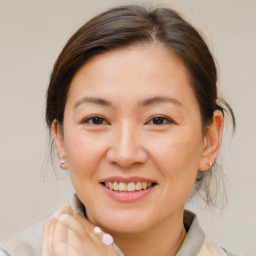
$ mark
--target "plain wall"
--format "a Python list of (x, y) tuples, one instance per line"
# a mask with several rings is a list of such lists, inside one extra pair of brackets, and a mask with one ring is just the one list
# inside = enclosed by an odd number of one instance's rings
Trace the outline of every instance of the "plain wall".
[[(51, 213), (62, 204), (69, 201), (73, 191), (67, 174), (62, 175), (62, 171), (58, 167), (56, 173), (63, 177), (55, 180), (49, 158), (49, 150), (46, 127), (44, 121), (45, 94), (53, 64), (61, 49), (74, 31), (90, 18), (109, 7), (122, 3), (132, 3), (129, 1), (43, 0), (0, 0), (0, 240), (15, 233), (20, 230), (31, 225)], [(241, 254), (251, 256), (255, 255), (256, 249), (256, 171), (255, 167), (256, 151), (256, 69), (255, 65), (256, 55), (256, 0), (251, 0), (173, 0), (168, 1), (150, 1), (155, 5), (160, 5), (170, 6), (179, 11), (203, 33), (218, 62), (219, 74), (219, 82), (222, 93), (231, 104), (236, 115), (237, 121), (237, 129), (232, 141), (227, 140), (222, 149), (223, 168), (227, 178), (227, 189), (229, 196), (229, 203), (222, 213), (216, 214), (194, 203), (190, 203), (189, 207), (197, 212), (201, 224), (207, 235), (224, 247)], [(138, 3), (151, 3), (147, 1), (137, 1)]]

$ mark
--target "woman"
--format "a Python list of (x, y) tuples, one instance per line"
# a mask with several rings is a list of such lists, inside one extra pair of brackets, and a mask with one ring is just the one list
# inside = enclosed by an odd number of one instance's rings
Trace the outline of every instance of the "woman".
[[(137, 6), (124, 6), (112, 9), (97, 16), (84, 25), (72, 36), (57, 59), (52, 73), (47, 95), (46, 121), (56, 143), (61, 168), (69, 171), (76, 193), (71, 204), (58, 210), (53, 217), (24, 232), (14, 241), (8, 241), (0, 246), (14, 255), (42, 255), (52, 256), (65, 255), (134, 255), (233, 255), (224, 249), (207, 240), (197, 221), (196, 216), (191, 212), (184, 210), (185, 203), (192, 192), (197, 190), (204, 194), (206, 200), (209, 204), (213, 202), (208, 185), (220, 147), (222, 138), (224, 111), (218, 98), (216, 84), (217, 76), (214, 60), (206, 44), (196, 30), (173, 10), (163, 8), (150, 10)], [(232, 116), (232, 110), (226, 105)], [(43, 224), (43, 232), (39, 229)]]

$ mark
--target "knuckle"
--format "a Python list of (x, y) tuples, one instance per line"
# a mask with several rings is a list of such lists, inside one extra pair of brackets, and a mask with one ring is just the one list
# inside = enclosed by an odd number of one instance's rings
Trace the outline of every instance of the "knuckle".
[(63, 214), (61, 214), (58, 218), (59, 221), (66, 223), (67, 221), (67, 223), (71, 221), (72, 221), (72, 217), (69, 215), (65, 213)]

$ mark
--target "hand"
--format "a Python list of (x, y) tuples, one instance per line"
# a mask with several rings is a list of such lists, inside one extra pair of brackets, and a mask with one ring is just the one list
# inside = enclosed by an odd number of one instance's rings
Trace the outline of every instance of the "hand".
[(53, 218), (46, 222), (43, 227), (44, 235), (43, 255), (46, 256), (103, 256), (119, 256), (112, 245), (105, 245), (102, 241), (103, 232), (96, 234), (93, 231), (95, 227), (86, 219), (74, 213), (70, 206), (64, 206), (58, 211), (54, 214)]

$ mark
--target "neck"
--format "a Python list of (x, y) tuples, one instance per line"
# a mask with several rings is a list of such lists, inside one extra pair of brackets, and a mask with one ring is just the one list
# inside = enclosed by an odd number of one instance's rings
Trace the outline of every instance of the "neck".
[(155, 227), (143, 232), (133, 234), (121, 233), (112, 233), (115, 242), (121, 249), (125, 256), (156, 256), (154, 255), (163, 256), (172, 256), (176, 255), (180, 248), (185, 238), (186, 234), (185, 229), (183, 225), (183, 214), (181, 217), (177, 218), (168, 219)]

